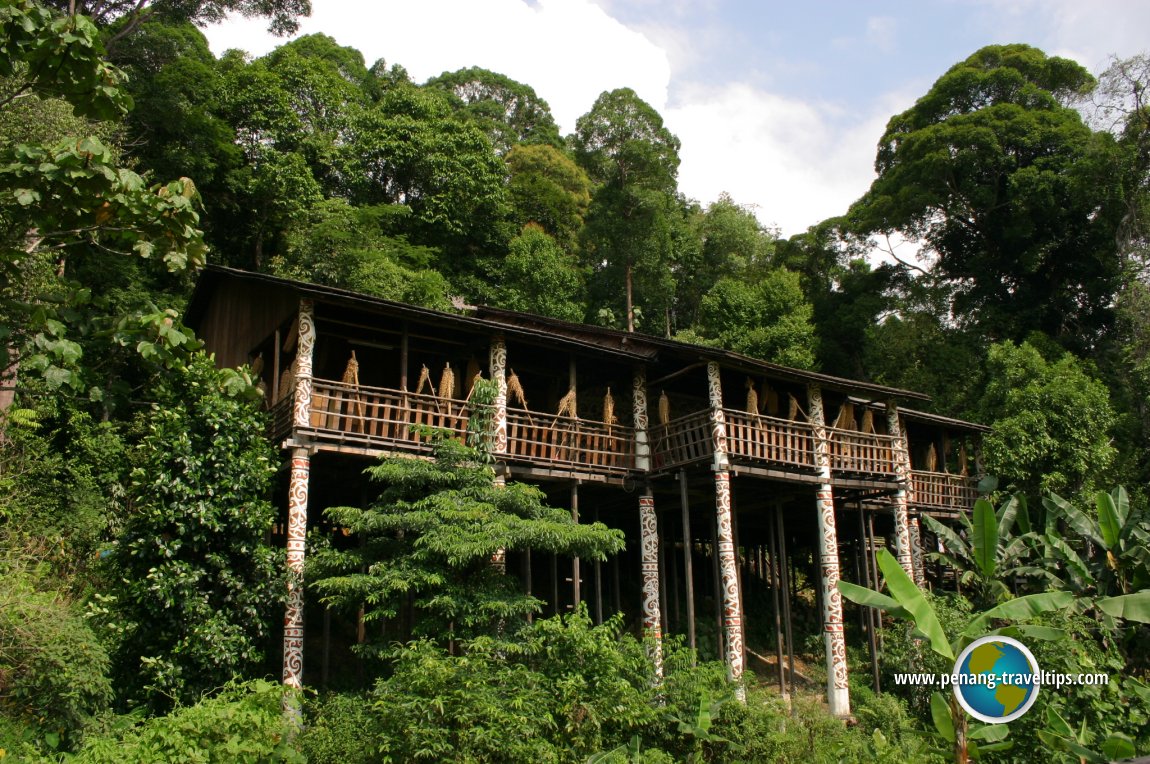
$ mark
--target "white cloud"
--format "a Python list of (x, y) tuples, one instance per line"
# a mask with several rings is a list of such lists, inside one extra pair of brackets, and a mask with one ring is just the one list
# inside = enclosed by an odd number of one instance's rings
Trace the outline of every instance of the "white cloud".
[(761, 222), (779, 228), (784, 237), (798, 233), (826, 218), (841, 214), (866, 191), (872, 180), (874, 151), (889, 115), (906, 107), (912, 98), (896, 93), (880, 100), (869, 113), (850, 119), (834, 107), (786, 98), (746, 84), (731, 84), (718, 89), (685, 88), (666, 113), (667, 126), (682, 140), (680, 186), (687, 195), (710, 203), (726, 190), (740, 204), (753, 205)]
[[(302, 20), (301, 34), (320, 32), (362, 52), (369, 65), (378, 58), (404, 66), (418, 83), (446, 71), (472, 66), (487, 68), (531, 85), (549, 104), (563, 132), (571, 132), (578, 117), (587, 112), (602, 91), (629, 86), (661, 112), (666, 105), (670, 71), (667, 54), (643, 35), (622, 25), (591, 0), (539, 0), (532, 6), (521, 0), (424, 0), (416, 3), (358, 4), (354, 11), (338, 0), (314, 0), (312, 17)], [(283, 42), (264, 32), (265, 21), (237, 19), (205, 30), (215, 54), (233, 46), (261, 56)]]

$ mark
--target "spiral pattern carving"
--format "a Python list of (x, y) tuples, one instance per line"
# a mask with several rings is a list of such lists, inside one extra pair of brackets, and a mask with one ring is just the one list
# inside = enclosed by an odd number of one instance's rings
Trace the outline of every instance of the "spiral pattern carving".
[(716, 362), (707, 362), (707, 376), (713, 444), (716, 465), (723, 469), (728, 463), (727, 455), (728, 451), (727, 438), (727, 432), (722, 397), (720, 367)]
[(497, 392), (494, 406), (495, 410), (492, 422), (493, 431), (493, 454), (506, 454), (508, 444), (507, 405), (507, 382), (506, 378), (507, 362), (507, 349), (504, 337), (498, 336), (492, 339), (490, 349), (490, 373), (497, 386)]
[(295, 362), (295, 381), (296, 387), (293, 408), (293, 422), (295, 427), (301, 429), (309, 427), (309, 422), (312, 394), (313, 359), (316, 338), (316, 332), (314, 316), (314, 302), (310, 299), (303, 297), (300, 301), (298, 320), (298, 344)]
[(283, 681), (286, 686), (297, 688), (302, 687), (303, 675), (304, 609), (304, 585), (303, 576), (305, 557), (307, 522), (308, 488), (310, 461), (307, 449), (297, 448), (292, 454), (289, 491), (286, 559), (288, 584), (287, 601), (284, 622), (284, 644)]
[(736, 555), (732, 524), (730, 479), (728, 471), (717, 471), (715, 475), (718, 551), (723, 599), (722, 607), (726, 648), (725, 652), (729, 678), (737, 682), (743, 674), (743, 629)]
[(914, 579), (915, 575), (908, 516), (908, 498), (906, 490), (909, 474), (909, 453), (905, 436), (902, 430), (897, 408), (893, 401), (888, 401), (886, 409), (888, 433), (893, 437), (893, 457), (898, 487), (892, 499), (892, 510), (895, 528), (896, 555), (900, 565), (908, 575)]
[(914, 569), (914, 581), (921, 587), (925, 586), (925, 573), (923, 561), (921, 529), (919, 517), (915, 515), (909, 518), (912, 560)]
[(635, 431), (635, 469), (646, 471), (650, 466), (650, 447), (648, 431), (649, 425), (648, 404), (646, 382), (646, 372), (644, 367), (638, 365), (633, 372), (632, 387), (633, 419)]
[(654, 643), (652, 658), (655, 664), (657, 676), (662, 677), (661, 621), (659, 567), (658, 561), (659, 545), (658, 528), (653, 496), (647, 494), (639, 497), (640, 511), (642, 591), (643, 597), (642, 603), (643, 623), (644, 630), (647, 635), (653, 637)]
[(841, 596), (837, 587), (840, 577), (840, 567), (838, 555), (837, 535), (832, 488), (828, 485), (820, 485), (816, 493), (818, 527), (820, 542), (820, 564), (824, 629), (828, 667), (828, 679), (832, 690), (847, 690), (847, 669)]

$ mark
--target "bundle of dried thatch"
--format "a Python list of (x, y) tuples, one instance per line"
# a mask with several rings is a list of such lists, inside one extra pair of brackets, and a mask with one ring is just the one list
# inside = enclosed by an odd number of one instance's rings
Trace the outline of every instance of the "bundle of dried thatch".
[(660, 424), (667, 425), (670, 420), (670, 406), (669, 399), (664, 391), (661, 392), (658, 404), (658, 411)]
[(747, 389), (746, 408), (746, 413), (755, 415), (759, 415), (759, 395), (755, 389), (753, 381), (749, 376), (744, 384)]
[(764, 380), (763, 387), (763, 393), (766, 403), (766, 411), (771, 416), (778, 416), (780, 409), (778, 392), (766, 382)]
[(793, 421), (797, 419), (798, 414), (803, 412), (802, 411), (798, 401), (793, 394), (788, 393), (788, 420)]
[(609, 435), (612, 429), (613, 424), (617, 423), (617, 419), (615, 415), (615, 401), (608, 386), (603, 401), (603, 420)]
[(927, 471), (936, 472), (937, 464), (937, 452), (934, 444), (932, 443), (929, 448), (927, 454)]
[(424, 385), (426, 384), (429, 389), (432, 396), (436, 396), (437, 394), (436, 390), (430, 379), (430, 373), (428, 368), (425, 364), (422, 365), (420, 375), (415, 393), (417, 395), (423, 394)]
[(441, 400), (447, 401), (455, 397), (455, 375), (448, 361), (441, 375), (438, 394)]
[(520, 408), (526, 410), (528, 406), (525, 396), (525, 391), (516, 373), (512, 369), (507, 380), (507, 392), (509, 399), (517, 402)]
[(958, 458), (959, 460), (960, 475), (964, 476), (969, 476), (968, 459), (965, 443), (960, 446)]
[(364, 428), (364, 419), (366, 415), (366, 407), (364, 402), (358, 394), (359, 382), (359, 365), (353, 349), (341, 380), (342, 383), (353, 388), (357, 392), (351, 400), (350, 421), (352, 431), (362, 432)]
[(875, 434), (876, 432), (874, 421), (874, 414), (872, 409), (868, 408), (864, 410), (861, 426), (861, 431), (866, 434)]
[(577, 397), (575, 388), (572, 387), (564, 397), (560, 400), (558, 405), (557, 416), (564, 416), (572, 418), (577, 418)]
[(833, 425), (834, 428), (844, 430), (858, 430), (858, 425), (854, 413), (854, 404), (848, 401), (840, 406), (839, 412)]

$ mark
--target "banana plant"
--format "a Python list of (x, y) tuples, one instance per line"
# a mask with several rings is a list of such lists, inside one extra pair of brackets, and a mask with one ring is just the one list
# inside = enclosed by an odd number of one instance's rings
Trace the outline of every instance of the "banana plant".
[[(1150, 525), (1143, 512), (1131, 506), (1125, 489), (1120, 486), (1109, 493), (1101, 491), (1096, 494), (1094, 514), (1080, 509), (1056, 494), (1050, 494), (1043, 499), (1048, 519), (1043, 539), (1050, 551), (1046, 558), (1049, 566), (1065, 572), (1064, 584), (1080, 591), (1089, 591), (1098, 596), (1113, 597), (1133, 594), (1150, 587)], [(1070, 534), (1069, 538), (1060, 531), (1058, 520)]]
[[(1064, 639), (1065, 630), (1020, 623), (995, 627), (999, 621), (1016, 622), (1028, 620), (1044, 613), (1064, 609), (1073, 603), (1074, 595), (1065, 591), (1051, 591), (1014, 598), (974, 614), (961, 631), (953, 636), (947, 634), (929, 600), (886, 549), (877, 553), (878, 565), (885, 579), (889, 595), (844, 581), (839, 581), (838, 588), (843, 597), (860, 605), (879, 608), (894, 617), (910, 621), (914, 625), (916, 633), (928, 643), (932, 651), (953, 664), (958, 654), (975, 639), (988, 634), (1035, 640)], [(931, 702), (932, 718), (937, 734), (949, 745), (956, 764), (965, 764), (987, 752), (1006, 749), (1012, 744), (1005, 739), (1006, 725), (971, 725), (955, 696), (949, 700), (941, 693), (936, 693)]]
[(1103, 741), (1101, 751), (1096, 751), (1089, 747), (1091, 740), (1094, 736), (1088, 729), (1085, 718), (1077, 731), (1053, 706), (1048, 706), (1046, 710), (1045, 729), (1036, 731), (1038, 736), (1048, 750), (1071, 753), (1082, 764), (1098, 764), (1135, 757), (1136, 751), (1133, 741), (1127, 736), (1120, 734), (1111, 734)]
[(1005, 582), (1021, 576), (1047, 575), (1046, 569), (1033, 566), (1031, 559), (1037, 555), (1036, 535), (1031, 532), (1026, 500), (1023, 495), (1018, 494), (1004, 501), (997, 511), (985, 497), (978, 499), (969, 517), (965, 513), (958, 518), (965, 533), (961, 534), (927, 514), (922, 519), (942, 543), (943, 551), (929, 555), (954, 569), (961, 585), (972, 593), (972, 600), (976, 606), (989, 607), (1013, 595)]

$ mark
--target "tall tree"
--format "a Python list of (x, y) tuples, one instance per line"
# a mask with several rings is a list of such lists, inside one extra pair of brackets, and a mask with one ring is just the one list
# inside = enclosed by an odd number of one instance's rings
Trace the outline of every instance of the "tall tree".
[(45, 4), (62, 12), (85, 15), (101, 27), (115, 25), (115, 29), (108, 39), (108, 45), (111, 49), (122, 39), (134, 32), (142, 22), (153, 19), (174, 22), (191, 22), (201, 25), (222, 22), (229, 13), (237, 13), (247, 18), (260, 17), (269, 19), (269, 31), (282, 36), (298, 31), (298, 17), (311, 14), (311, 0), (200, 0), (190, 2), (186, 0), (46, 0)]
[(988, 46), (950, 69), (914, 107), (892, 118), (880, 142), (875, 166), (878, 175), (867, 194), (850, 209), (850, 225), (862, 233), (897, 233), (921, 243), (928, 258), (935, 258), (934, 271), (955, 288), (953, 307), (958, 320), (975, 326), (993, 339), (1021, 339), (1036, 329), (1078, 350), (1092, 347), (1110, 323), (1112, 299), (1119, 271), (1114, 242), (1121, 190), (1115, 178), (1114, 140), (1093, 133), (1065, 102), (1089, 90), (1095, 82), (1080, 65), (1024, 45)]
[(497, 73), (476, 66), (442, 74), (427, 81), (426, 87), (445, 91), (453, 96), (453, 102), (460, 111), (484, 130), (496, 152), (503, 157), (513, 147), (519, 144), (562, 146), (562, 140), (548, 104), (529, 86)]
[(583, 170), (561, 151), (549, 145), (516, 145), (504, 156), (510, 178), (508, 189), (512, 205), (515, 222), (521, 226), (533, 223), (539, 225), (569, 252), (574, 252), (591, 200), (591, 181)]
[(637, 280), (644, 289), (644, 301), (656, 308), (668, 309), (673, 288), (669, 267), (672, 255), (671, 218), (676, 210), (675, 193), (680, 141), (667, 130), (659, 113), (628, 88), (602, 93), (588, 113), (579, 118), (572, 141), (577, 160), (597, 185), (589, 215), (585, 239), (585, 256), (601, 280), (600, 290), (612, 294), (610, 286), (622, 277), (627, 331), (635, 331), (634, 286)]

